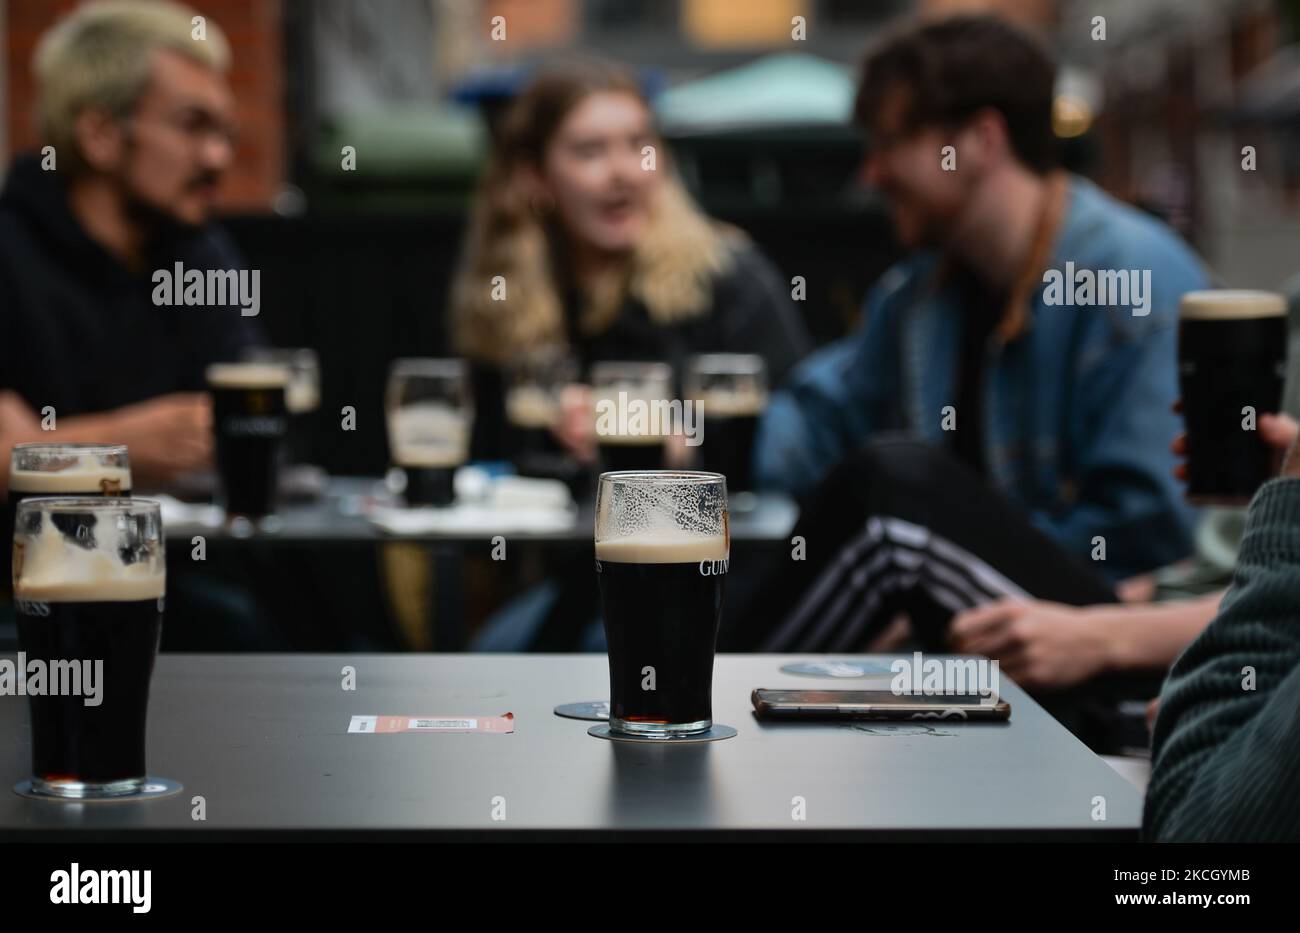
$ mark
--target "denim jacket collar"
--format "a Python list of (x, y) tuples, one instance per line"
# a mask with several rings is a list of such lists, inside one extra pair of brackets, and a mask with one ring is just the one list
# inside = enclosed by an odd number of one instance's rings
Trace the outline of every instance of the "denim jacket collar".
[[(1023, 346), (1041, 307), (1043, 271), (1063, 255), (1071, 255), (1084, 223), (1077, 208), (1080, 185), (1087, 182), (1060, 174), (1049, 177), (1049, 195), (1026, 266), (1012, 290), (1002, 324), (988, 337), (984, 375), (983, 424), (985, 467), (996, 486), (1008, 491), (1023, 480), (1025, 447), (1032, 443), (1028, 403), (1020, 387), (1027, 384), (1029, 360)], [(946, 264), (940, 260), (929, 280), (918, 286), (926, 291), (910, 307), (900, 326), (905, 420), (925, 440), (944, 445), (943, 408), (955, 403), (956, 375), (964, 313), (962, 298), (948, 280)]]

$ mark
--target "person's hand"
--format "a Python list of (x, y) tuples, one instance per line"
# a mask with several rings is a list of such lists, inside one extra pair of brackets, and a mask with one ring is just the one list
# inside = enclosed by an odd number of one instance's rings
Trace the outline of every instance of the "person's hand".
[[(1300, 434), (1300, 423), (1287, 414), (1264, 413), (1260, 415), (1257, 426), (1261, 441), (1280, 452), (1285, 452), (1292, 448)], [(1186, 434), (1182, 433), (1176, 436), (1171, 444), (1171, 449), (1175, 456), (1182, 458), (1187, 457), (1187, 447)], [(1188, 471), (1185, 463), (1177, 463), (1174, 468), (1174, 476), (1182, 482), (1188, 482)], [(1182, 403), (1178, 400), (1173, 407), (1176, 413), (1182, 413)], [(1285, 464), (1281, 475), (1287, 475)]]
[(134, 479), (169, 483), (185, 473), (208, 467), (212, 461), (212, 411), (210, 397), (205, 393), (175, 393), (154, 398), (105, 413), (98, 429), (104, 443), (123, 443), (127, 445)]
[[(1286, 449), (1279, 475), (1285, 477), (1300, 477), (1300, 456), (1297, 452), (1297, 448), (1300, 444), (1300, 428), (1293, 419), (1287, 418), (1290, 430), (1290, 442)], [(1280, 440), (1283, 429), (1274, 427), (1275, 435)]]
[[(40, 421), (36, 414), (27, 404), (23, 398), (11, 390), (0, 390), (0, 438), (4, 438), (7, 446), (13, 443), (22, 442), (22, 439), (38, 436), (40, 431)], [(6, 448), (3, 452), (7, 460), (8, 451)]]
[(36, 414), (27, 404), (23, 398), (11, 390), (0, 390), (0, 500), (6, 498), (11, 449), (16, 444), (37, 439), (40, 435), (40, 423)]
[(954, 651), (964, 654), (980, 654), (999, 661), (1000, 669), (1022, 686), (1031, 689), (1061, 689), (1084, 681), (1102, 672), (1107, 667), (1107, 655), (1104, 635), (1088, 616), (1088, 610), (1050, 602), (1003, 599), (959, 614), (949, 628), (949, 641)]
[(668, 469), (677, 470), (688, 469), (692, 464), (693, 457), (692, 450), (686, 443), (685, 434), (675, 433), (667, 435), (664, 439), (665, 446), (664, 457), (664, 464)]
[(596, 447), (594, 431), (594, 410), (590, 387), (580, 384), (573, 384), (563, 387), (560, 396), (560, 420), (552, 432), (565, 451), (580, 463), (587, 464), (593, 463), (596, 458)]
[(1154, 732), (1161, 698), (1157, 697), (1149, 701), (1146, 708), (1145, 715), (1145, 719), (1149, 735), (1154, 736)]

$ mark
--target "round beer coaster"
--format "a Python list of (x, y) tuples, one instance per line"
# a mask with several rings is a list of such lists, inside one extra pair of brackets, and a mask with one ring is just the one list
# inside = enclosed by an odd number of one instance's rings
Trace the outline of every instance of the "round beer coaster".
[(858, 678), (891, 673), (890, 665), (879, 662), (869, 661), (848, 661), (830, 660), (813, 662), (797, 662), (784, 665), (780, 668), (780, 672), (804, 676), (843, 678)]
[(14, 792), (19, 795), (31, 799), (55, 803), (90, 803), (99, 804), (140, 801), (164, 798), (179, 794), (183, 789), (183, 785), (171, 780), (154, 776), (149, 776), (140, 791), (131, 794), (109, 797), (62, 797), (37, 793), (32, 788), (31, 779), (25, 779), (14, 786)]
[(561, 704), (555, 707), (553, 711), (555, 715), (573, 719), (597, 721), (606, 721), (609, 716), (609, 701), (603, 700)]
[(732, 727), (715, 723), (709, 730), (699, 733), (666, 737), (631, 735), (612, 732), (607, 724), (595, 725), (588, 729), (588, 735), (608, 740), (638, 744), (674, 745), (703, 743), (727, 739), (737, 735), (737, 730)]

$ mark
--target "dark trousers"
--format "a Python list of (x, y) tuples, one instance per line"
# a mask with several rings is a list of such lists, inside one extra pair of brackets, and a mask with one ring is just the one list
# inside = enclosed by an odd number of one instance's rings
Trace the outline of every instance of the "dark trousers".
[(908, 439), (875, 440), (837, 466), (806, 500), (795, 528), (789, 558), (770, 570), (742, 607), (729, 607), (719, 645), (721, 651), (860, 652), (898, 611), (913, 617), (914, 634), (928, 649), (941, 650), (947, 621), (955, 613), (1004, 596), (1031, 597), (1074, 605), (1115, 602), (1115, 592), (1098, 572), (1032, 525), (1022, 508), (991, 488), (980, 476), (945, 451)]

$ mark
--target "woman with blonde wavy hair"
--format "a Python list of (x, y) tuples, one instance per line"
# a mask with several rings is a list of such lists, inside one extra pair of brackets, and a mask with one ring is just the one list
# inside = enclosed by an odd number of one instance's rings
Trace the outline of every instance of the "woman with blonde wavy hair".
[[(717, 224), (701, 213), (674, 174), (653, 125), (652, 112), (635, 79), (619, 66), (587, 59), (548, 69), (538, 75), (503, 118), (495, 149), (480, 185), (451, 298), (453, 339), (458, 351), (474, 364), (476, 405), (475, 457), (501, 456), (510, 446), (503, 410), (502, 370), (542, 348), (560, 349), (573, 355), (583, 368), (603, 360), (651, 360), (672, 363), (678, 374), (687, 355), (704, 352), (742, 352), (762, 354), (776, 380), (809, 348), (808, 337), (778, 273), (740, 231)], [(587, 461), (592, 455), (589, 401), (569, 394), (571, 404), (557, 434), (568, 451)]]

